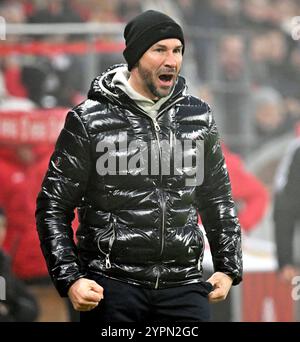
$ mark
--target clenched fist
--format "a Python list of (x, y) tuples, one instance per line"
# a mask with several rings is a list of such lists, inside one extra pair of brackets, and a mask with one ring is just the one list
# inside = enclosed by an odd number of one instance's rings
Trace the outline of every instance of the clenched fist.
[(214, 289), (209, 295), (208, 297), (210, 302), (214, 303), (217, 302), (222, 301), (226, 298), (229, 291), (232, 285), (233, 279), (229, 276), (228, 275), (221, 272), (215, 272), (207, 281), (211, 283), (213, 285)]
[(72, 303), (75, 310), (80, 311), (89, 311), (95, 308), (103, 298), (103, 288), (98, 284), (94, 281), (89, 279), (83, 278), (79, 278), (76, 282), (72, 284), (68, 291), (68, 295)]

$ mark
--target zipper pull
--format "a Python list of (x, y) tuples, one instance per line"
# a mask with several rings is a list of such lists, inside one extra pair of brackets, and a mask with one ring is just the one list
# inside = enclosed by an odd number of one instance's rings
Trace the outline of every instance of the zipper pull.
[(111, 267), (110, 259), (109, 258), (109, 254), (106, 254), (105, 261), (106, 269), (110, 269)]
[(156, 280), (155, 289), (158, 289), (159, 279), (159, 275), (158, 273)]
[(160, 127), (156, 119), (154, 118), (152, 118), (156, 133), (157, 132), (161, 131), (160, 130)]

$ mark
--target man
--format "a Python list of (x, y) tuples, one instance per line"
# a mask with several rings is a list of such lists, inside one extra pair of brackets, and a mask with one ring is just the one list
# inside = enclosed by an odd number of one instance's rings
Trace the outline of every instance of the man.
[(2, 184), (0, 194), (0, 203), (5, 210), (7, 218), (7, 230), (3, 248), (12, 258), (11, 262), (13, 271), (16, 276), (26, 282), (32, 284), (36, 283), (51, 284), (45, 261), (42, 254), (39, 245), (39, 241), (35, 229), (35, 201), (40, 188), (41, 183), (45, 174), (53, 148), (49, 145), (40, 143), (39, 146), (28, 144), (13, 143), (9, 144), (0, 144), (0, 184)]
[(243, 232), (248, 233), (255, 230), (266, 214), (269, 203), (269, 195), (266, 187), (254, 174), (248, 171), (242, 159), (238, 154), (234, 153), (223, 143), (222, 148), (227, 168), (230, 178), (232, 190), (232, 195), (236, 205), (240, 224)]
[(293, 280), (293, 278), (300, 275), (300, 268), (299, 261), (295, 252), (294, 241), (300, 220), (300, 207), (299, 203), (300, 189), (300, 176), (299, 172), (300, 162), (300, 137), (295, 138), (288, 147), (287, 153), (285, 153), (284, 157), (280, 162), (275, 179), (275, 191), (273, 215), (275, 234), (275, 239), (277, 250), (277, 255), (279, 274), (282, 279), (289, 283)]
[(11, 267), (10, 258), (3, 252), (2, 247), (5, 238), (7, 225), (6, 216), (4, 211), (0, 206), (0, 322), (31, 322), (37, 319), (39, 312), (38, 304), (36, 298), (29, 292), (24, 283), (19, 280), (12, 272)]
[[(157, 11), (146, 11), (128, 23), (124, 32), (126, 43), (124, 55), (128, 65), (115, 65), (93, 81), (87, 100), (69, 113), (63, 130), (59, 138), (38, 198), (36, 216), (41, 245), (54, 283), (62, 296), (69, 296), (75, 309), (81, 311), (81, 320), (95, 320), (101, 322), (190, 321), (209, 321), (208, 295), (211, 302), (225, 299), (231, 285), (241, 282), (242, 268), (240, 230), (230, 191), (230, 185), (213, 117), (207, 104), (186, 94), (185, 80), (179, 75), (185, 44), (182, 28), (169, 17)], [(207, 282), (202, 279), (203, 237), (197, 223), (197, 211), (201, 215), (210, 243), (216, 272)], [(78, 244), (74, 244), (71, 223), (75, 206), (79, 208), (80, 224), (77, 234)], [(201, 167), (205, 173), (201, 182)]]

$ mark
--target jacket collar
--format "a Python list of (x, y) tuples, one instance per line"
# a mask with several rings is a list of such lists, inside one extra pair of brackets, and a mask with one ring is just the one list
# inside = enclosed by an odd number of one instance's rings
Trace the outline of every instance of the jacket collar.
[[(122, 64), (116, 64), (111, 67), (104, 72), (99, 76), (94, 79), (91, 85), (90, 89), (88, 93), (88, 98), (93, 100), (100, 101), (106, 99), (110, 102), (125, 107), (132, 107), (137, 108), (136, 103), (123, 91), (119, 87), (115, 87), (112, 83), (113, 78), (116, 73), (117, 69), (126, 65)], [(177, 100), (181, 97), (185, 95), (186, 89), (187, 88), (185, 80), (182, 76), (179, 76), (176, 83), (174, 90), (170, 98), (160, 107), (160, 112)]]

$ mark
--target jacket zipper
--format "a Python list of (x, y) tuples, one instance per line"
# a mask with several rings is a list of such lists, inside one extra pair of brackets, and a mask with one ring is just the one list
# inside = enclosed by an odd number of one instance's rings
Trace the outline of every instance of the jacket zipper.
[(111, 268), (110, 255), (111, 251), (115, 238), (116, 232), (115, 234), (116, 224), (116, 219), (114, 216), (113, 220), (112, 227), (113, 230), (112, 235), (109, 240), (109, 245), (108, 252), (106, 253), (101, 249), (100, 245), (100, 241), (102, 237), (105, 233), (101, 235), (98, 239), (98, 249), (99, 249), (101, 253), (105, 255), (105, 265), (106, 269), (110, 269)]
[(156, 139), (158, 147), (159, 155), (159, 162), (161, 174), (160, 177), (160, 181), (162, 184), (162, 155), (160, 139), (159, 135), (160, 129), (160, 127), (158, 123), (156, 118), (151, 118), (153, 123)]
[[(172, 102), (169, 106), (165, 107), (162, 111), (158, 113), (156, 117), (151, 117), (145, 112), (141, 109), (139, 107), (135, 107), (146, 116), (151, 119), (154, 127), (154, 130), (157, 143), (159, 152), (159, 160), (161, 175), (160, 174), (160, 179), (161, 185), (163, 180), (162, 175), (162, 155), (160, 139), (159, 135), (160, 129), (160, 127), (157, 120), (162, 114), (176, 103), (182, 100), (185, 97), (181, 97), (176, 100), (177, 101)], [(165, 223), (165, 215), (166, 207), (165, 198), (162, 192), (161, 200), (162, 199), (161, 203), (162, 213), (161, 234), (161, 241), (160, 256), (162, 255), (164, 247), (164, 243)], [(155, 285), (155, 289), (157, 289), (159, 284), (160, 273), (158, 269), (157, 274), (157, 276)]]
[[(151, 117), (155, 131), (155, 134), (158, 146), (159, 151), (160, 167), (161, 172), (160, 179), (161, 185), (162, 183), (163, 178), (162, 171), (162, 155), (160, 139), (159, 135), (160, 129), (160, 127), (156, 119), (160, 116), (177, 102), (178, 102), (183, 98), (179, 98), (160, 112), (158, 114), (155, 118)], [(164, 194), (162, 191), (161, 198), (162, 215), (161, 232), (161, 241), (160, 256), (162, 255), (164, 247), (165, 224), (166, 207), (166, 203)], [(170, 149), (174, 148), (173, 147), (173, 137), (172, 132), (171, 130), (170, 137)], [(157, 278), (156, 282), (156, 286), (158, 286), (159, 276), (159, 272)], [(169, 151), (172, 153), (172, 150)]]
[[(161, 232), (161, 240), (160, 255), (162, 255), (164, 246), (164, 242), (165, 224), (165, 214), (166, 208), (165, 199), (163, 191), (161, 191), (161, 203), (162, 213)], [(159, 154), (159, 161), (161, 174), (160, 177), (160, 181), (162, 185), (162, 160), (162, 155), (160, 139), (159, 135), (160, 129), (160, 127), (156, 119), (157, 118), (152, 118), (153, 124), (155, 129), (155, 133), (158, 146)], [(158, 284), (158, 277), (156, 283)]]

